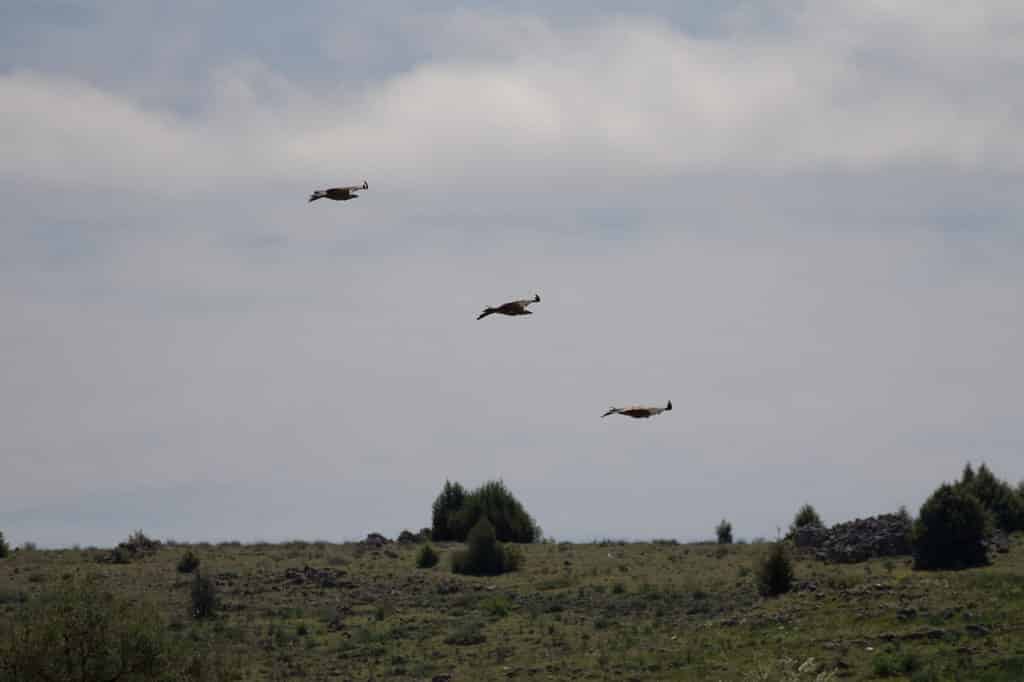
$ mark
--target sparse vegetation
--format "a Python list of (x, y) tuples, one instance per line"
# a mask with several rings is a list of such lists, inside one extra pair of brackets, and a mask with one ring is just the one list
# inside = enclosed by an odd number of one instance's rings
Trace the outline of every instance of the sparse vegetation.
[(177, 571), (180, 573), (191, 573), (197, 569), (200, 564), (200, 560), (196, 554), (191, 550), (187, 550), (182, 556), (177, 565)]
[(102, 590), (96, 579), (74, 577), (64, 581), (54, 590), (42, 594), (24, 606), (4, 631), (0, 643), (0, 678), (14, 682), (42, 680), (74, 680), (85, 682), (116, 680), (135, 682), (154, 680), (216, 680), (239, 679), (212, 663), (204, 650), (174, 637), (155, 611), (147, 605), (118, 598)]
[(786, 593), (791, 589), (794, 578), (793, 562), (789, 557), (783, 542), (777, 542), (772, 545), (767, 554), (762, 558), (757, 567), (756, 576), (757, 592), (763, 596), (776, 596)]
[(416, 560), (416, 564), (418, 568), (430, 568), (436, 565), (439, 560), (439, 555), (430, 544), (424, 544), (417, 553)]
[(914, 567), (918, 569), (938, 569), (961, 568), (982, 565), (987, 561), (985, 543), (990, 527), (990, 518), (982, 505), (966, 486), (942, 484), (922, 506), (913, 531), (914, 555)]
[[(214, 544), (163, 548), (124, 566), (104, 566), (98, 572), (97, 587), (155, 619), (175, 667), (190, 661), (206, 672), (186, 670), (175, 679), (375, 679), (420, 680), (451, 673), (453, 679), (504, 679), (515, 669), (517, 679), (548, 676), (556, 679), (827, 680), (836, 670), (845, 679), (873, 679), (876, 658), (884, 657), (883, 669), (909, 670), (886, 679), (939, 680), (1022, 680), (1020, 613), (1024, 612), (1024, 534), (1010, 537), (1010, 551), (990, 566), (948, 573), (914, 572), (904, 559), (888, 557), (857, 564), (824, 564), (804, 555), (791, 553), (794, 590), (771, 599), (759, 599), (754, 576), (768, 545), (626, 542), (505, 545), (508, 551), (528, 559), (518, 571), (480, 579), (440, 572), (414, 572), (415, 559), (423, 545), (394, 543), (375, 551), (360, 543)], [(14, 625), (33, 618), (39, 599), (66, 584), (65, 576), (96, 570), (90, 552), (42, 549), (0, 562), (0, 649), (10, 638)], [(202, 557), (201, 573), (212, 579), (223, 604), (212, 619), (192, 618), (191, 589), (195, 575), (180, 575), (174, 570), (187, 548)], [(20, 680), (0, 669), (0, 679)]]
[(727, 520), (723, 518), (716, 528), (717, 543), (722, 544), (732, 544), (733, 540), (732, 529), (732, 525)]

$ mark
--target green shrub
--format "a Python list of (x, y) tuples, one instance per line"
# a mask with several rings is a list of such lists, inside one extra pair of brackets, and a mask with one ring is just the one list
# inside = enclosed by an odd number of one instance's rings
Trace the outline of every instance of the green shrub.
[(424, 544), (416, 555), (416, 566), (419, 568), (429, 568), (435, 566), (439, 560), (439, 555), (430, 544)]
[(0, 643), (0, 679), (18, 681), (51, 680), (79, 680), (85, 682), (118, 679), (126, 682), (230, 679), (224, 674), (216, 674), (203, 652), (193, 649), (190, 643), (175, 636), (158, 615), (158, 609), (117, 598), (101, 590), (96, 579), (73, 577), (28, 603), (18, 611)]
[(510, 551), (497, 541), (494, 528), (486, 516), (480, 518), (469, 534), (466, 550), (455, 552), (452, 556), (452, 570), (456, 573), (474, 575), (496, 575), (517, 569), (521, 563), (521, 555), (517, 552)]
[(716, 533), (718, 544), (730, 544), (733, 542), (732, 529), (732, 525), (727, 520), (723, 518), (716, 528)]
[(985, 543), (990, 527), (989, 517), (981, 503), (961, 485), (953, 486), (944, 483), (923, 504), (913, 528), (914, 569), (937, 569), (960, 568), (982, 565), (987, 562)]
[(809, 504), (804, 504), (798, 511), (794, 518), (789, 530), (791, 534), (798, 528), (809, 525), (824, 526), (814, 507)]
[(216, 613), (219, 603), (216, 586), (212, 579), (204, 576), (197, 571), (194, 575), (191, 587), (191, 604), (193, 617), (200, 619), (212, 617)]
[(791, 588), (794, 577), (794, 572), (792, 562), (788, 555), (782, 542), (776, 542), (758, 564), (756, 572), (756, 581), (758, 592), (763, 596), (775, 596), (788, 592)]
[(8, 556), (10, 550), (9, 546), (4, 537), (2, 531), (0, 531), (0, 558), (4, 558)]
[(192, 550), (187, 550), (177, 564), (177, 571), (180, 573), (191, 573), (198, 568), (200, 564), (200, 560)]

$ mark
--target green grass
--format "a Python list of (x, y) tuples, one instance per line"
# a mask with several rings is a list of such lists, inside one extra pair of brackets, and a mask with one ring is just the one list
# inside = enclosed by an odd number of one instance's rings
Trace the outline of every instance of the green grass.
[[(1024, 541), (1017, 535), (1010, 553), (987, 567), (955, 572), (912, 572), (905, 557), (836, 567), (795, 555), (796, 591), (771, 599), (757, 596), (752, 568), (768, 548), (763, 545), (733, 545), (652, 543), (536, 544), (522, 547), (524, 562), (519, 571), (495, 577), (453, 576), (444, 560), (432, 570), (416, 569), (416, 544), (372, 550), (356, 544), (309, 543), (189, 545), (201, 560), (202, 574), (214, 579), (222, 607), (208, 622), (189, 616), (190, 581), (176, 571), (183, 546), (166, 547), (128, 564), (96, 564), (93, 551), (71, 550), (21, 552), (0, 561), (0, 636), (17, 611), (73, 573), (97, 574), (111, 592), (156, 605), (172, 628), (246, 663), (245, 679), (377, 679), (422, 680), (441, 673), (472, 680), (522, 679), (823, 680), (835, 669), (847, 679), (936, 680), (1024, 680)], [(285, 572), (308, 566), (335, 574), (337, 587), (322, 587), (318, 580), (288, 580)], [(460, 546), (444, 543), (438, 549), (444, 556)]]

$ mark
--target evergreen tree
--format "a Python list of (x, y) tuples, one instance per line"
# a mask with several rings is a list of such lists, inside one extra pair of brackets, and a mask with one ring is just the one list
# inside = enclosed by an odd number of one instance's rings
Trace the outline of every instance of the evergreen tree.
[(446, 479), (442, 491), (433, 503), (431, 537), (435, 541), (450, 541), (463, 539), (466, 535), (459, 537), (455, 531), (454, 525), (456, 516), (465, 505), (466, 491), (458, 482), (452, 483)]
[(730, 544), (733, 542), (732, 527), (730, 523), (723, 518), (719, 525), (716, 528), (717, 540), (719, 544)]
[(914, 526), (913, 538), (914, 548), (914, 567), (920, 569), (962, 568), (985, 564), (987, 560), (985, 545), (989, 527), (989, 516), (977, 498), (962, 485), (943, 484), (923, 504)]
[(1007, 532), (1024, 529), (1024, 507), (1020, 498), (1009, 484), (997, 478), (984, 462), (975, 473), (969, 477), (965, 475), (959, 485), (967, 492), (974, 495), (987, 511), (992, 514), (997, 527)]

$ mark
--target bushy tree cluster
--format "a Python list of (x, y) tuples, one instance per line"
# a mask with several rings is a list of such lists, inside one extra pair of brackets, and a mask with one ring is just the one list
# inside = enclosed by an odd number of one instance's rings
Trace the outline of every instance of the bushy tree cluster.
[(967, 464), (957, 485), (965, 492), (973, 495), (992, 516), (994, 525), (1003, 531), (1010, 532), (1024, 529), (1024, 498), (1020, 490), (1016, 490), (1008, 483), (997, 478), (984, 462), (976, 472)]
[(985, 544), (990, 528), (990, 516), (978, 499), (963, 485), (942, 484), (923, 504), (915, 524), (913, 533), (914, 567), (918, 569), (933, 569), (962, 568), (984, 564), (987, 560)]
[(507, 547), (497, 541), (495, 529), (486, 516), (481, 516), (467, 536), (467, 549), (452, 553), (452, 570), (456, 573), (475, 575), (496, 575), (517, 570), (521, 563), (521, 554), (514, 547)]
[(541, 530), (522, 505), (501, 481), (488, 481), (468, 494), (461, 485), (446, 480), (443, 489), (433, 503), (431, 537), (434, 541), (465, 541), (471, 529), (475, 527), (481, 518), (486, 518), (492, 525), (498, 541), (529, 543), (541, 540)]
[(5, 540), (3, 533), (0, 530), (0, 558), (5, 558), (9, 553), (10, 549), (8, 544)]

